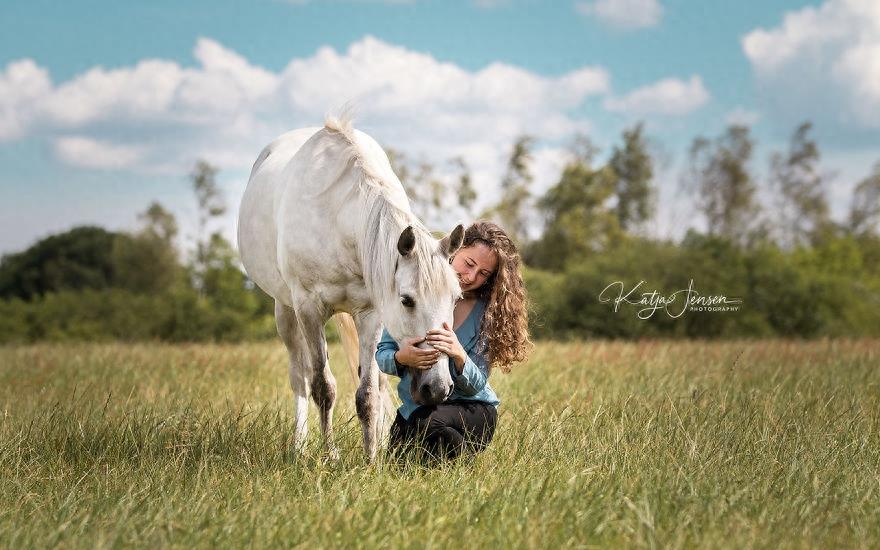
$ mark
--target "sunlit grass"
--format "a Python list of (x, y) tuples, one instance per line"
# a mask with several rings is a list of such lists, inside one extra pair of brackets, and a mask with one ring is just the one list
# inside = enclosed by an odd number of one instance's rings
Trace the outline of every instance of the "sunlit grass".
[(340, 395), (335, 417), (342, 458), (336, 463), (324, 461), (314, 417), (306, 457), (293, 461), (287, 451), (292, 423), (285, 354), (280, 343), (237, 345), (46, 345), (0, 348), (0, 546), (8, 548), (62, 546), (333, 546), (397, 547), (520, 546), (548, 548), (572, 546), (878, 547), (880, 533), (880, 342), (873, 340), (807, 342), (766, 341), (750, 342), (540, 343), (530, 362), (507, 376), (495, 372), (491, 380), (502, 401), (498, 432), (487, 453), (430, 470), (414, 463), (365, 465), (353, 403), (353, 389), (338, 346), (330, 347)]

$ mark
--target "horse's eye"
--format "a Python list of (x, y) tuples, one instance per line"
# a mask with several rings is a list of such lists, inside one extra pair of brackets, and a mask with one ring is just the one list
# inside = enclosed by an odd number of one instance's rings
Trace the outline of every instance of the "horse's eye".
[(410, 308), (414, 308), (415, 306), (415, 302), (411, 296), (407, 295), (403, 295), (402, 297), (401, 295), (401, 302), (404, 307)]

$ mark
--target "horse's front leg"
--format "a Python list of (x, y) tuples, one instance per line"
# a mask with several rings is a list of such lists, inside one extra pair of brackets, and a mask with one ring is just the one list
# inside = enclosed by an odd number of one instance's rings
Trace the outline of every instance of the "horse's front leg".
[(321, 428), (325, 446), (331, 458), (339, 457), (333, 440), (332, 417), (336, 394), (336, 382), (329, 368), (323, 325), (324, 319), (320, 304), (299, 299), (296, 309), (288, 307), (276, 302), (276, 321), (279, 333), (287, 346), (290, 360), (289, 376), (295, 404), (295, 427), (293, 445), (294, 453), (301, 453), (305, 444), (307, 433), (308, 401), (309, 395), (313, 398), (320, 415)]
[(382, 404), (380, 398), (380, 389), (379, 370), (375, 358), (376, 345), (380, 336), (381, 327), (376, 311), (369, 310), (353, 315), (357, 327), (359, 344), (359, 385), (356, 395), (356, 410), (362, 426), (365, 452), (370, 462), (375, 459), (380, 441), (381, 434), (379, 430), (384, 423)]

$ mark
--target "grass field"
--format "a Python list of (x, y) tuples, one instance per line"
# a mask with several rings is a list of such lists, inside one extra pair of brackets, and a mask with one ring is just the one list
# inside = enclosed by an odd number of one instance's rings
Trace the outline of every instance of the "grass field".
[(0, 548), (147, 546), (202, 547), (538, 547), (880, 547), (880, 340), (809, 342), (758, 341), (754, 342), (540, 343), (530, 362), (506, 376), (495, 372), (491, 380), (502, 401), (498, 432), (488, 451), (474, 459), (427, 470), (415, 464), (364, 463), (352, 389), (339, 347), (330, 347), (340, 395), (335, 416), (342, 456), (338, 463), (322, 462), (314, 415), (307, 456), (293, 461), (286, 452), (293, 418), (281, 343), (236, 345), (44, 345), (0, 348)]

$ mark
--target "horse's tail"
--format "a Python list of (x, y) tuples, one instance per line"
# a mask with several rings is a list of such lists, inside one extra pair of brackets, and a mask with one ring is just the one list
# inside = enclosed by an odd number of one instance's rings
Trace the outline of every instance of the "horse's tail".
[[(359, 341), (357, 332), (354, 321), (351, 315), (347, 313), (336, 313), (333, 317), (345, 352), (352, 380), (355, 387), (359, 386)], [(387, 414), (393, 418), (395, 410), (388, 391), (380, 391), (385, 409)], [(388, 385), (385, 373), (379, 372), (380, 377), (379, 382), (381, 388), (387, 389)]]

